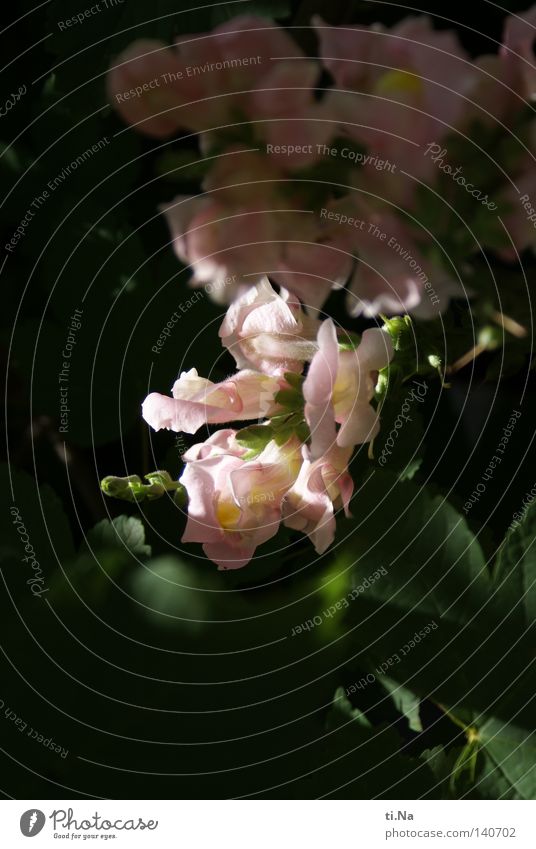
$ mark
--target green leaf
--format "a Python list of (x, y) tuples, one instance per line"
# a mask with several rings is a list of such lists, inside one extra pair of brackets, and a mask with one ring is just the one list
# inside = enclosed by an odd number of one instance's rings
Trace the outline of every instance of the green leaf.
[(536, 502), (529, 502), (527, 507), (522, 507), (521, 511), (517, 513), (501, 547), (499, 551), (494, 572), (494, 579), (500, 586), (504, 585), (504, 591), (509, 593), (512, 604), (521, 599), (525, 612), (527, 626), (531, 627), (536, 620)]
[(133, 594), (140, 602), (142, 613), (160, 627), (176, 628), (190, 635), (200, 635), (205, 627), (205, 620), (209, 618), (210, 598), (200, 580), (203, 573), (179, 558), (166, 556), (154, 559), (134, 571), (130, 580)]
[[(449, 753), (448, 760), (439, 756), (435, 762), (438, 769), (429, 761), (431, 767), (442, 781), (448, 780), (449, 792), (456, 798), (462, 797), (504, 799), (534, 799), (536, 794), (536, 742), (534, 728), (534, 675), (530, 675), (531, 680), (524, 679), (515, 692), (501, 702), (490, 707), (488, 716), (474, 714), (466, 730), (466, 744), (462, 747), (457, 747)], [(500, 719), (494, 713), (503, 715)], [(527, 693), (532, 693), (528, 700)]]
[(303, 408), (304, 399), (301, 391), (291, 388), (284, 388), (279, 390), (275, 396), (275, 402), (289, 410), (297, 410)]
[(126, 550), (134, 555), (142, 557), (151, 555), (151, 547), (145, 543), (145, 527), (139, 518), (131, 516), (122, 515), (110, 521), (102, 520), (87, 533), (87, 542), (89, 547), (95, 550), (103, 550), (118, 549), (122, 551)]
[[(59, 564), (63, 564), (75, 554), (70, 526), (61, 501), (49, 485), (39, 486), (33, 476), (6, 464), (0, 464), (0, 490), (1, 512), (0, 560), (6, 568), (4, 574), (9, 581), (13, 580), (13, 590), (37, 595), (37, 589), (46, 590)], [(37, 577), (38, 583), (28, 583)]]
[[(534, 730), (528, 731), (514, 721), (506, 722), (491, 716), (478, 729), (478, 756), (477, 764), (479, 768), (476, 781), (476, 791), (485, 798), (500, 799), (517, 799), (534, 800), (536, 796), (536, 736)], [(526, 690), (524, 686), (520, 697), (521, 701), (526, 700)], [(534, 713), (534, 697), (531, 701)]]
[(285, 381), (294, 389), (301, 391), (301, 388), (304, 381), (304, 375), (293, 372), (285, 372), (284, 377)]
[(359, 708), (353, 707), (345, 692), (344, 688), (341, 687), (336, 690), (334, 697), (332, 706), (327, 718), (326, 727), (331, 730), (354, 722), (361, 727), (369, 730), (373, 727), (370, 722)]
[(427, 749), (422, 752), (420, 760), (427, 764), (435, 779), (432, 783), (430, 790), (430, 797), (448, 799), (457, 798), (457, 794), (452, 792), (452, 780), (455, 773), (456, 764), (462, 752), (462, 748), (457, 746), (447, 749), (440, 745), (431, 749)]
[(325, 739), (324, 747), (331, 762), (322, 777), (322, 785), (333, 788), (329, 794), (329, 798), (418, 798), (426, 794), (432, 778), (427, 765), (403, 754), (401, 750), (402, 740), (391, 727), (373, 726), (363, 712), (353, 707), (342, 688), (338, 688), (335, 694), (332, 706), (327, 717), (327, 729), (330, 735)]
[(419, 469), (422, 464), (423, 458), (419, 457), (416, 457), (409, 460), (405, 468), (401, 471), (400, 476), (400, 480), (411, 480), (415, 475)]
[(353, 332), (344, 330), (343, 337), (338, 339), (338, 346), (340, 350), (347, 351), (349, 350), (352, 351), (357, 349), (361, 341), (361, 337), (357, 334)]
[(57, 573), (53, 579), (51, 589), (51, 598), (54, 603), (62, 606), (71, 603), (73, 586), (76, 592), (90, 603), (100, 606), (104, 605), (125, 573), (130, 569), (139, 569), (141, 559), (145, 560), (151, 553), (151, 547), (145, 543), (145, 528), (139, 518), (122, 515), (112, 521), (102, 520), (89, 531), (76, 557), (66, 565), (65, 575)]
[[(533, 705), (527, 695), (536, 692), (533, 649), (529, 621), (533, 628), (533, 595), (525, 592), (533, 579), (533, 512), (527, 513), (526, 521), (509, 534), (492, 576), (479, 544), (460, 515), (445, 500), (383, 471), (375, 474), (360, 488), (353, 502), (354, 515), (363, 517), (354, 530), (352, 549), (340, 561), (340, 567), (352, 565), (354, 586), (381, 564), (387, 572), (353, 602), (348, 613), (353, 626), (353, 644), (360, 647), (355, 658), (361, 669), (372, 670), (380, 664), (389, 663), (389, 677), (416, 696), (432, 700), (466, 730), (467, 743), (458, 751), (451, 777), (451, 792), (461, 796), (467, 793), (492, 798), (533, 798), (536, 794), (536, 760)], [(435, 627), (426, 635), (426, 623), (435, 622)]]
[[(534, 716), (536, 681), (533, 657), (528, 657), (525, 671), (515, 689), (482, 715), (472, 717), (477, 732), (479, 770), (476, 786), (477, 793), (487, 798), (536, 799), (536, 736), (534, 730)], [(529, 501), (515, 518), (507, 533), (498, 554), (493, 572), (493, 583), (501, 599), (506, 614), (519, 609), (528, 635), (533, 634), (536, 611), (536, 505)]]
[(236, 441), (250, 452), (252, 457), (259, 454), (274, 437), (274, 428), (269, 424), (253, 425), (239, 430), (236, 435)]
[(384, 328), (391, 337), (394, 349), (396, 353), (409, 352), (414, 350), (415, 331), (414, 324), (409, 316), (396, 316), (389, 318), (381, 316), (384, 322)]
[(386, 689), (398, 710), (407, 718), (410, 729), (416, 732), (421, 732), (423, 731), (420, 715), (420, 697), (416, 695), (410, 690), (387, 676), (383, 675), (378, 678), (382, 686)]
[(382, 565), (387, 573), (357, 596), (350, 606), (348, 617), (353, 626), (353, 643), (358, 648), (355, 662), (371, 670), (390, 660), (389, 676), (418, 695), (448, 706), (483, 711), (510, 690), (532, 659), (532, 648), (528, 640), (523, 612), (512, 602), (516, 587), (504, 587), (492, 580), (479, 543), (457, 511), (442, 498), (384, 471), (377, 471), (362, 483), (352, 502), (352, 510), (356, 517), (351, 544), (343, 547), (338, 559), (341, 569), (351, 569), (353, 586), (357, 588), (366, 577)]
[(373, 444), (374, 461), (381, 467), (393, 471), (399, 471), (401, 479), (411, 479), (421, 465), (422, 459), (418, 453), (423, 451), (422, 443), (424, 430), (422, 411), (428, 391), (427, 383), (415, 380), (403, 383), (399, 380), (390, 381), (380, 412), (381, 429)]

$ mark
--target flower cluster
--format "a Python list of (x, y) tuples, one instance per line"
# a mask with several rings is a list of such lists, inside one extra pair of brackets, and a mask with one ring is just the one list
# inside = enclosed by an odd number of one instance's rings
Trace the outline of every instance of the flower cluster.
[[(257, 546), (274, 536), (281, 523), (309, 535), (318, 553), (323, 553), (335, 538), (335, 511), (341, 506), (348, 516), (353, 483), (347, 468), (354, 446), (372, 440), (378, 429), (378, 414), (371, 404), (379, 370), (387, 367), (394, 353), (390, 336), (380, 329), (366, 329), (359, 345), (339, 341), (333, 320), (313, 320), (284, 289), (278, 295), (266, 278), (237, 299), (230, 308), (220, 329), (221, 342), (233, 355), (240, 370), (219, 384), (198, 376), (196, 369), (183, 372), (172, 388), (172, 397), (151, 393), (143, 404), (143, 418), (156, 430), (163, 428), (194, 434), (206, 424), (252, 420), (258, 423), (241, 430), (220, 429), (182, 455), (186, 466), (180, 480), (188, 495), (188, 520), (182, 541), (202, 543), (206, 555), (223, 569), (240, 568), (249, 562)], [(309, 366), (306, 376), (301, 375), (307, 361)]]
[[(108, 75), (108, 97), (123, 118), (140, 132), (164, 140), (183, 132), (200, 143), (194, 161), (204, 172), (199, 195), (180, 195), (162, 206), (178, 258), (191, 267), (193, 285), (209, 284), (225, 301), (267, 275), (312, 308), (321, 308), (333, 288), (347, 287), (347, 306), (352, 315), (394, 314), (408, 311), (418, 317), (433, 318), (446, 309), (450, 298), (466, 294), (458, 274), (421, 222), (433, 194), (459, 205), (461, 185), (492, 199), (498, 215), (472, 221), (474, 245), (456, 233), (460, 222), (446, 221), (445, 232), (460, 248), (460, 261), (482, 247), (493, 249), (506, 260), (535, 243), (536, 232), (518, 195), (529, 196), (536, 187), (532, 156), (535, 123), (525, 103), (535, 97), (536, 77), (532, 48), (536, 10), (507, 19), (500, 53), (471, 60), (453, 32), (436, 30), (427, 16), (411, 16), (390, 29), (381, 25), (332, 27), (316, 16), (312, 22), (318, 45), (318, 58), (307, 56), (292, 37), (268, 19), (240, 16), (206, 33), (181, 36), (172, 47), (158, 41), (138, 40), (116, 59)], [(431, 146), (448, 154), (450, 142), (462, 159), (452, 163), (451, 172), (460, 177), (445, 190), (444, 173), (429, 153)], [(499, 127), (503, 138), (516, 138), (508, 163), (508, 173), (493, 159), (494, 131)], [(464, 164), (471, 167), (471, 181), (465, 179)], [(459, 143), (468, 138), (476, 142), (465, 149)], [(475, 146), (481, 154), (475, 163)]]
[[(142, 405), (143, 418), (153, 428), (196, 434), (204, 426), (247, 422), (246, 427), (217, 430), (183, 454), (185, 468), (178, 483), (161, 471), (141, 478), (105, 479), (105, 491), (134, 501), (172, 491), (176, 500), (188, 495), (188, 518), (182, 542), (202, 543), (206, 555), (224, 570), (248, 564), (258, 546), (274, 536), (281, 524), (308, 535), (319, 554), (334, 540), (336, 511), (348, 512), (354, 484), (348, 469), (354, 447), (372, 441), (380, 427), (375, 396), (394, 354), (390, 329), (412, 324), (406, 314), (430, 320), (447, 310), (449, 299), (475, 293), (471, 280), (466, 291), (459, 276), (479, 249), (493, 250), (506, 262), (536, 242), (531, 194), (536, 190), (536, 172), (532, 166), (535, 122), (527, 103), (536, 96), (536, 74), (532, 51), (536, 22), (536, 9), (508, 19), (499, 53), (472, 60), (452, 32), (435, 30), (428, 16), (409, 17), (393, 27), (330, 26), (317, 16), (311, 20), (319, 55), (311, 59), (285, 30), (263, 18), (242, 15), (206, 33), (181, 36), (173, 46), (150, 40), (137, 41), (115, 60), (107, 78), (109, 101), (134, 129), (169, 145), (162, 173), (172, 172), (199, 186), (198, 194), (180, 194), (161, 205), (178, 259), (191, 269), (191, 282), (229, 305), (218, 336), (236, 362), (237, 372), (216, 383), (193, 369), (181, 373), (168, 396), (151, 392)], [(343, 336), (331, 318), (319, 318), (333, 289), (344, 289), (350, 316), (383, 317), (385, 327)], [(398, 344), (396, 370), (400, 376), (405, 353)], [(426, 361), (439, 370), (439, 358), (432, 350)], [(492, 158), (497, 145), (501, 145), (501, 163)]]

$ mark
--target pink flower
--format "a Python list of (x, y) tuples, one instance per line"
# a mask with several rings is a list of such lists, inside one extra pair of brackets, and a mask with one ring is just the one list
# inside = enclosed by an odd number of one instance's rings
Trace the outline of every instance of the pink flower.
[(485, 55), (477, 58), (474, 63), (476, 72), (470, 97), (477, 106), (472, 107), (468, 117), (487, 123), (498, 121), (510, 124), (513, 118), (523, 109), (525, 100), (533, 100), (536, 95), (536, 58), (533, 47), (536, 36), (536, 6), (532, 6), (526, 13), (510, 15), (506, 20), (503, 35), (503, 42), (498, 55)]
[[(305, 416), (311, 432), (311, 458), (316, 460), (325, 455), (335, 446), (348, 447), (370, 441), (378, 433), (379, 423), (377, 412), (369, 403), (373, 399), (378, 370), (388, 365), (394, 353), (390, 337), (379, 328), (364, 331), (360, 345), (354, 350), (340, 350), (335, 327), (332, 320), (328, 319), (322, 323), (318, 335), (319, 350), (313, 359), (303, 386), (303, 393), (305, 401)], [(337, 431), (336, 422), (341, 426)]]
[(349, 504), (355, 486), (347, 468), (352, 448), (332, 447), (327, 454), (311, 462), (308, 448), (303, 446), (303, 462), (297, 480), (284, 498), (282, 508), (283, 521), (286, 526), (303, 532), (310, 538), (318, 554), (322, 554), (333, 542), (335, 534), (335, 509), (342, 506), (347, 517), (350, 517)]
[(487, 54), (477, 58), (474, 62), (475, 75), (473, 81), (473, 87), (468, 96), (472, 102), (465, 117), (467, 126), (473, 119), (481, 123), (493, 125), (497, 122), (508, 122), (512, 115), (519, 111), (523, 103), (516, 95), (516, 75), (511, 62), (500, 56)]
[(358, 258), (348, 289), (347, 306), (349, 313), (353, 316), (361, 315), (373, 317), (379, 314), (398, 314), (408, 312), (420, 318), (434, 318), (447, 309), (450, 298), (463, 295), (463, 289), (440, 265), (434, 265), (422, 255), (412, 230), (395, 212), (377, 210), (367, 205), (342, 201), (341, 208), (345, 207), (347, 213), (353, 209), (353, 213), (361, 222), (362, 226), (351, 230), (353, 249)]
[(202, 443), (197, 443), (190, 448), (182, 455), (182, 459), (185, 463), (217, 456), (228, 455), (232, 455), (236, 457), (242, 457), (247, 453), (247, 449), (239, 444), (236, 438), (236, 431), (231, 428), (217, 430)]
[(347, 235), (342, 227), (312, 215), (293, 215), (282, 243), (277, 269), (269, 276), (278, 284), (289, 290), (299, 298), (308, 311), (314, 312), (322, 308), (332, 289), (343, 287), (351, 272), (353, 261)]
[(318, 322), (303, 312), (298, 301), (283, 289), (280, 296), (265, 279), (232, 302), (219, 331), (223, 344), (234, 357), (239, 368), (252, 368), (275, 375), (281, 375), (289, 371), (302, 373), (304, 361), (312, 359), (316, 349), (316, 333)]
[(332, 400), (339, 364), (339, 352), (335, 326), (330, 318), (322, 323), (319, 329), (317, 338), (319, 349), (312, 361), (302, 389), (305, 402), (304, 414), (311, 433), (311, 457), (315, 460), (328, 453), (336, 441), (336, 429), (334, 412)]
[(334, 77), (337, 88), (341, 90), (336, 99), (341, 123), (349, 136), (367, 145), (371, 153), (390, 160), (421, 179), (433, 173), (430, 164), (422, 154), (422, 146), (431, 141), (437, 141), (459, 124), (467, 107), (464, 97), (472, 87), (473, 73), (469, 58), (452, 32), (434, 30), (428, 16), (408, 17), (390, 30), (378, 24), (368, 28), (329, 27), (318, 16), (313, 19), (320, 41), (320, 49), (324, 64)]
[(219, 156), (213, 160), (209, 171), (202, 183), (203, 191), (214, 195), (215, 200), (226, 205), (236, 207), (248, 207), (254, 209), (272, 207), (277, 208), (281, 201), (279, 194), (279, 184), (284, 176), (281, 171), (271, 159), (256, 151), (252, 151), (239, 144), (234, 144), (227, 148), (224, 155)]
[(267, 151), (271, 159), (285, 170), (307, 166), (318, 159), (317, 145), (325, 144), (336, 132), (336, 118), (331, 112), (328, 98), (319, 102), (314, 99), (314, 91), (321, 69), (316, 61), (301, 59), (295, 61), (282, 61), (276, 64), (262, 80), (262, 87), (253, 92), (248, 101), (248, 113), (252, 120), (259, 123), (259, 131), (267, 144)]
[(515, 187), (509, 184), (502, 194), (501, 202), (509, 205), (510, 209), (503, 217), (504, 225), (509, 239), (509, 247), (497, 251), (504, 260), (515, 263), (518, 253), (536, 244), (536, 232), (534, 228), (534, 222), (529, 219), (529, 214), (522, 204), (522, 200), (531, 203), (532, 198), (536, 197), (536, 171), (531, 157), (527, 169), (522, 175), (515, 178)]
[(507, 18), (500, 55), (508, 75), (513, 75), (517, 83), (516, 87), (522, 96), (529, 100), (534, 100), (536, 93), (536, 57), (534, 53), (534, 44), (536, 37), (536, 5), (532, 7), (522, 14), (513, 14)]
[(245, 461), (240, 450), (235, 447), (234, 432), (229, 431), (215, 444), (196, 446), (183, 456), (188, 462), (180, 480), (188, 492), (188, 519), (182, 542), (202, 543), (205, 554), (222, 569), (242, 568), (250, 561), (257, 547), (277, 533), (281, 520), (281, 501), (297, 478), (301, 462), (299, 439), (293, 437), (282, 447), (271, 441), (256, 459)]
[[(297, 58), (303, 56), (303, 52), (287, 32), (269, 19), (243, 14), (215, 28), (212, 34), (214, 38), (208, 38), (207, 53), (211, 52), (213, 57), (215, 46), (222, 60), (227, 61), (230, 69), (229, 75), (235, 83), (235, 87), (242, 86), (248, 82), (258, 84), (272, 66), (272, 61), (281, 57), (292, 57)], [(257, 62), (240, 66), (239, 61), (249, 57), (256, 58)], [(198, 57), (197, 46), (193, 45), (190, 59)]]
[[(466, 92), (471, 82), (472, 69), (468, 54), (464, 51), (454, 31), (434, 30), (430, 17), (422, 15), (406, 18), (389, 30), (380, 24), (369, 27), (329, 27), (317, 15), (313, 20), (319, 36), (321, 53), (325, 67), (331, 72), (338, 87), (389, 98), (390, 104), (415, 105), (447, 125), (441, 131), (443, 135), (457, 122), (465, 107), (460, 95)], [(420, 118), (414, 114), (411, 120), (419, 122)]]
[[(344, 233), (340, 227), (327, 228), (313, 216), (299, 211), (301, 204), (298, 198), (276, 197), (269, 186), (266, 197), (258, 185), (255, 195), (241, 205), (226, 204), (209, 196), (177, 196), (172, 203), (161, 207), (171, 232), (175, 253), (182, 262), (193, 267), (193, 285), (210, 284), (212, 294), (216, 300), (231, 300), (239, 288), (254, 285), (267, 275), (301, 299), (307, 309), (316, 310), (322, 306), (332, 289), (344, 285), (351, 271), (353, 258), (347, 249)], [(238, 189), (226, 187), (223, 199), (232, 191), (236, 202)], [(293, 210), (291, 201), (298, 207)]]
[(133, 125), (141, 132), (157, 138), (163, 138), (174, 133), (179, 125), (180, 115), (184, 104), (198, 96), (199, 92), (195, 92), (195, 83), (190, 84), (190, 89), (187, 95), (185, 87), (179, 87), (175, 84), (164, 82), (167, 78), (171, 79), (181, 70), (176, 54), (162, 42), (146, 39), (133, 42), (115, 61), (109, 71), (106, 82), (108, 99), (127, 123)]
[(210, 197), (196, 197), (178, 196), (173, 202), (162, 207), (172, 235), (175, 253), (182, 262), (192, 266), (194, 285), (210, 284), (212, 293), (222, 293), (222, 300), (229, 300), (236, 291), (237, 286), (245, 282), (251, 285), (264, 276), (268, 270), (277, 266), (279, 225), (277, 214), (248, 207), (235, 208), (226, 206)]
[(276, 408), (274, 398), (280, 387), (277, 380), (266, 375), (249, 370), (240, 371), (230, 378), (218, 384), (199, 376), (195, 368), (187, 372), (183, 372), (172, 388), (172, 398), (158, 393), (151, 393), (142, 404), (142, 417), (156, 431), (164, 428), (192, 434), (205, 424), (254, 419), (262, 417)]
[(145, 40), (135, 42), (116, 59), (108, 74), (107, 86), (109, 99), (127, 123), (134, 125), (139, 131), (163, 139), (182, 128), (198, 131), (209, 130), (230, 122), (237, 110), (244, 111), (250, 91), (260, 85), (263, 78), (273, 66), (273, 56), (303, 56), (291, 38), (271, 21), (253, 16), (242, 16), (215, 28), (211, 33), (183, 36), (172, 49), (162, 42)]

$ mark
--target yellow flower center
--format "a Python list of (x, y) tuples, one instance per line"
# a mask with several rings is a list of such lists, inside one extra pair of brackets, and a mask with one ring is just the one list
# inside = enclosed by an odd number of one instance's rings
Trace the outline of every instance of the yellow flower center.
[(400, 94), (400, 93), (419, 96), (423, 93), (423, 84), (422, 80), (417, 74), (399, 70), (393, 70), (382, 75), (376, 84), (375, 89), (377, 94), (386, 96)]
[(219, 500), (216, 509), (216, 516), (219, 523), (224, 530), (231, 530), (235, 527), (241, 516), (241, 510), (233, 501), (225, 500)]

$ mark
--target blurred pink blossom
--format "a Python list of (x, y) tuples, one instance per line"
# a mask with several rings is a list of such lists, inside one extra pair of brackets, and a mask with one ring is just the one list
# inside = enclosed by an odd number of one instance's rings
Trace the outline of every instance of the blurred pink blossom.
[(463, 288), (446, 271), (443, 267), (432, 263), (423, 256), (412, 229), (394, 212), (371, 208), (360, 205), (360, 209), (366, 224), (363, 228), (355, 230), (354, 246), (358, 259), (349, 287), (347, 306), (351, 315), (362, 315), (373, 317), (379, 314), (391, 314), (409, 313), (421, 318), (432, 318), (445, 311), (451, 297), (463, 295)]
[(215, 28), (212, 32), (187, 35), (178, 39), (174, 47), (169, 47), (160, 41), (137, 40), (116, 58), (108, 74), (107, 87), (109, 100), (127, 122), (148, 135), (164, 138), (182, 128), (198, 131), (208, 130), (234, 121), (237, 111), (247, 111), (248, 99), (252, 89), (262, 88), (264, 77), (271, 73), (276, 56), (299, 57), (304, 56), (292, 38), (270, 20), (253, 16), (241, 16)]
[(510, 185), (503, 192), (501, 198), (502, 202), (508, 204), (509, 210), (503, 217), (503, 221), (509, 240), (509, 246), (497, 252), (506, 261), (515, 262), (519, 252), (536, 245), (535, 219), (531, 220), (530, 215), (534, 215), (536, 192), (536, 168), (531, 160), (525, 171), (514, 179), (514, 186)]
[(240, 206), (225, 205), (209, 196), (177, 196), (172, 202), (161, 207), (171, 232), (174, 250), (178, 258), (192, 268), (194, 286), (210, 283), (217, 300), (229, 301), (236, 296), (239, 287), (255, 285), (268, 274), (277, 283), (296, 295), (306, 307), (315, 310), (322, 307), (332, 288), (338, 288), (346, 282), (354, 261), (347, 248), (347, 238), (340, 226), (327, 233), (315, 215), (301, 210), (297, 199), (293, 210), (289, 199), (263, 198), (261, 189), (257, 200)]
[(237, 287), (242, 284), (252, 285), (265, 276), (267, 270), (276, 267), (278, 262), (281, 220), (272, 211), (257, 210), (250, 207), (230, 207), (208, 196), (177, 196), (173, 202), (161, 207), (169, 226), (176, 255), (184, 263), (191, 266), (193, 274), (193, 285), (210, 284), (217, 300), (229, 301), (237, 292)]
[(527, 100), (532, 101), (536, 98), (536, 57), (534, 51), (534, 45), (536, 38), (536, 4), (523, 13), (510, 15), (506, 20), (503, 37), (503, 43), (500, 53), (501, 58), (508, 74), (514, 77), (514, 82), (519, 93)]
[(308, 310), (314, 312), (322, 308), (332, 289), (341, 288), (348, 280), (353, 264), (353, 258), (349, 248), (348, 236), (340, 226), (335, 225), (327, 226), (318, 214), (294, 216), (291, 227), (282, 243), (277, 269), (270, 275), (275, 282), (289, 290), (299, 298)]
[(276, 63), (270, 73), (263, 80), (263, 87), (252, 93), (248, 102), (248, 113), (253, 122), (260, 122), (258, 130), (266, 144), (268, 156), (285, 170), (304, 167), (313, 163), (319, 156), (317, 146), (325, 144), (336, 132), (336, 116), (332, 111), (330, 97), (317, 102), (313, 97), (314, 88), (321, 71), (319, 63), (309, 58), (296, 61), (283, 61)]
[(424, 179), (431, 174), (430, 165), (422, 155), (422, 146), (432, 140), (439, 140), (460, 123), (467, 108), (464, 97), (472, 88), (473, 70), (468, 56), (462, 48), (454, 32), (435, 30), (428, 16), (408, 17), (390, 29), (378, 24), (371, 27), (330, 27), (317, 16), (313, 20), (320, 42), (320, 52), (325, 66), (333, 76), (338, 90), (337, 107), (340, 121), (346, 134), (365, 145), (378, 156), (391, 160), (417, 178)]
[(506, 18), (503, 33), (503, 42), (498, 54), (487, 54), (476, 58), (474, 62), (475, 73), (473, 77), (473, 85), (470, 95), (475, 104), (468, 116), (487, 123), (499, 121), (508, 125), (524, 106), (524, 100), (532, 101), (536, 95), (536, 57), (534, 53), (534, 44), (536, 37), (536, 5), (525, 12), (513, 14)]

